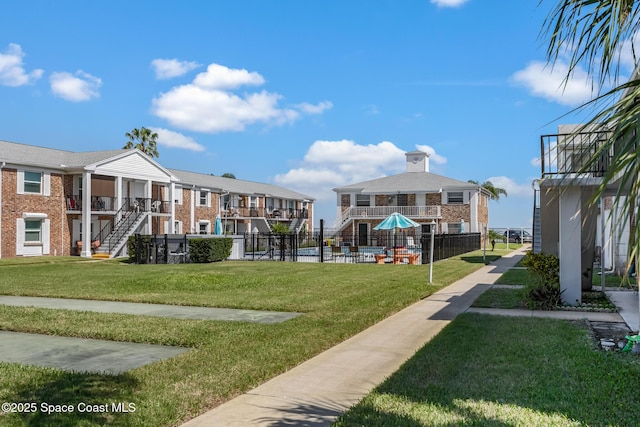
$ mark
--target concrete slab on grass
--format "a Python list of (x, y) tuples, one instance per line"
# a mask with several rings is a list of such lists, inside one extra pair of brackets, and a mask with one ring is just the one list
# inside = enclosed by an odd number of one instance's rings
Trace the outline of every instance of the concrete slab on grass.
[(11, 296), (0, 296), (0, 304), (2, 305), (59, 309), (74, 310), (107, 313), (117, 313), (152, 316), (168, 317), (184, 319), (233, 321), (242, 321), (266, 324), (276, 324), (297, 317), (300, 313), (250, 310), (172, 305), (124, 302), (58, 298)]
[(64, 337), (4, 331), (0, 331), (0, 361), (55, 368), (78, 372), (103, 373), (116, 375), (141, 366), (176, 356), (189, 350), (188, 348), (157, 345)]

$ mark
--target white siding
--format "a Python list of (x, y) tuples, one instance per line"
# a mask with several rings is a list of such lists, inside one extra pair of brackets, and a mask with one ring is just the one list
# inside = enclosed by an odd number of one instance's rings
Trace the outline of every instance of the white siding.
[(97, 167), (94, 173), (117, 176), (123, 176), (131, 178), (142, 179), (146, 180), (149, 179), (159, 182), (169, 182), (170, 178), (168, 174), (151, 162), (143, 158), (137, 152), (132, 154), (101, 165)]

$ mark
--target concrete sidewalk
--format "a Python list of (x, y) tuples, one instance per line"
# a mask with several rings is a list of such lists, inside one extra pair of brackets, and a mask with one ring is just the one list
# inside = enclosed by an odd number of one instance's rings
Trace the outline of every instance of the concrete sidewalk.
[(105, 313), (116, 313), (151, 316), (166, 317), (181, 319), (236, 321), (253, 322), (267, 324), (275, 324), (298, 317), (300, 313), (250, 310), (207, 307), (185, 306), (160, 304), (97, 300), (41, 297), (7, 296), (0, 295), (0, 305), (86, 311)]
[(285, 373), (246, 393), (184, 424), (189, 427), (206, 426), (275, 426), (312, 425), (316, 427), (328, 425), (394, 372), (459, 314), (467, 310), (473, 301), (524, 255), (524, 248), (510, 254), (454, 283), (429, 297), (376, 324), (357, 335), (305, 362)]

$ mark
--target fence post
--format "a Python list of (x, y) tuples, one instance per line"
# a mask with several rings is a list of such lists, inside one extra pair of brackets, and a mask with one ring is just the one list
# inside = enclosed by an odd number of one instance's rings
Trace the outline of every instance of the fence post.
[(320, 222), (319, 243), (319, 250), (320, 262), (323, 263), (324, 261), (324, 220), (320, 218)]

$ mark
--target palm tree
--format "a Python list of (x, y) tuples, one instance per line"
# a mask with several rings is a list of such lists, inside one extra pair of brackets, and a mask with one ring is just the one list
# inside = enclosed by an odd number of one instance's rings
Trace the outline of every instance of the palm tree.
[[(610, 156), (610, 162), (601, 184), (590, 201), (592, 209), (610, 185), (617, 189), (614, 202), (623, 212), (624, 217), (633, 218), (640, 195), (640, 146), (637, 135), (640, 112), (640, 75), (637, 67), (629, 80), (620, 84), (620, 63), (622, 50), (630, 46), (640, 27), (640, 10), (637, 0), (559, 0), (546, 18), (541, 35), (548, 39), (547, 60), (552, 66), (562, 57), (569, 55), (568, 71), (565, 77), (566, 84), (577, 67), (584, 67), (594, 86), (602, 88), (595, 99), (578, 108), (593, 108), (595, 112), (590, 121), (582, 126), (576, 133), (595, 128), (604, 128), (610, 131), (608, 137), (586, 162), (584, 171), (593, 170), (603, 156)], [(640, 239), (640, 227), (635, 226), (629, 237), (630, 259), (637, 258)]]
[(504, 188), (495, 187), (491, 181), (486, 181), (481, 184), (477, 181), (473, 180), (468, 180), (468, 182), (476, 185), (480, 185), (482, 187), (490, 193), (490, 200), (499, 200), (501, 195), (507, 196), (507, 192)]
[(156, 140), (158, 138), (158, 134), (142, 126), (140, 129), (135, 128), (130, 132), (125, 133), (125, 136), (129, 138), (129, 141), (125, 144), (124, 149), (130, 149), (134, 148), (138, 149), (149, 156), (153, 158), (159, 157)]

